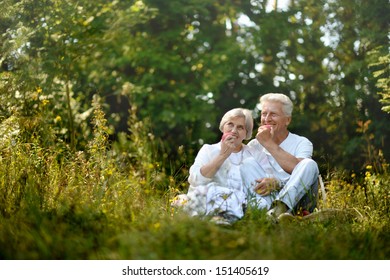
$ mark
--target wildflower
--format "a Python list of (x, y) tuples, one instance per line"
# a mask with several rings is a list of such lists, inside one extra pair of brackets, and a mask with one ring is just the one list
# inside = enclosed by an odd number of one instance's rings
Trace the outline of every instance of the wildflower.
[(55, 123), (61, 122), (62, 119), (61, 116), (57, 115), (54, 120)]
[(372, 165), (367, 165), (366, 168), (367, 170), (371, 170), (372, 169)]
[(177, 207), (186, 205), (188, 202), (188, 198), (185, 194), (181, 194), (181, 195), (176, 196), (172, 199), (170, 200), (171, 204), (171, 207)]

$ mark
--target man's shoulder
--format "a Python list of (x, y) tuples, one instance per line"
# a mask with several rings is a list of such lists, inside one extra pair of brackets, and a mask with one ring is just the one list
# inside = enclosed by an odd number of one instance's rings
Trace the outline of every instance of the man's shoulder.
[(295, 156), (301, 158), (310, 158), (312, 155), (313, 149), (313, 145), (308, 138), (296, 134), (290, 133), (290, 134), (286, 140), (281, 145), (282, 148), (290, 153)]
[(286, 140), (290, 142), (290, 141), (295, 143), (304, 142), (311, 143), (311, 142), (307, 137), (303, 136), (293, 133), (289, 132), (289, 134)]

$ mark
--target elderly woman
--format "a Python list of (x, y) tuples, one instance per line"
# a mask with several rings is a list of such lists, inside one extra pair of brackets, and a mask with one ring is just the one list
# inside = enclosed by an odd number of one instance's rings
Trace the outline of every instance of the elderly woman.
[(243, 217), (246, 203), (246, 189), (244, 189), (240, 168), (244, 159), (251, 156), (248, 147), (242, 142), (251, 138), (253, 127), (253, 119), (251, 111), (240, 108), (236, 108), (225, 113), (220, 122), (219, 129), (223, 134), (220, 142), (213, 144), (206, 144), (201, 147), (189, 172), (189, 176), (188, 180), (190, 184), (187, 195), (179, 197), (182, 202), (185, 201), (184, 207), (192, 216), (210, 216), (211, 220), (219, 224), (230, 224)]

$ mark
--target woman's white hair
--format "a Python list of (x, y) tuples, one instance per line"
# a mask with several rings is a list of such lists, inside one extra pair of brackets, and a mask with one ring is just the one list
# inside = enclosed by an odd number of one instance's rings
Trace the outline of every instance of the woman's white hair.
[(244, 139), (248, 140), (252, 137), (253, 125), (253, 118), (252, 113), (250, 110), (242, 108), (234, 108), (225, 113), (220, 122), (219, 128), (222, 133), (223, 131), (223, 127), (227, 121), (228, 122), (231, 119), (235, 117), (243, 117), (245, 120), (246, 138)]
[(262, 105), (263, 103), (268, 101), (273, 102), (280, 102), (283, 106), (283, 112), (284, 112), (286, 116), (291, 117), (292, 115), (293, 108), (293, 104), (291, 100), (287, 95), (279, 93), (269, 93), (260, 97), (260, 108), (262, 111)]

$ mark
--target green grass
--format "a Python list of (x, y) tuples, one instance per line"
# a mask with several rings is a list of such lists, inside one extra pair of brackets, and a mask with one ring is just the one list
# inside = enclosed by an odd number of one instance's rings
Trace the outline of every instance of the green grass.
[(164, 212), (154, 213), (147, 208), (134, 220), (113, 220), (91, 208), (78, 212), (70, 211), (62, 214), (33, 211), (1, 219), (0, 252), (0, 259), (145, 259), (149, 260), (196, 259), (206, 260), (221, 259), (294, 259), (298, 260), (347, 259), (388, 259), (390, 255), (389, 236), (388, 226), (383, 228), (368, 227), (363, 229), (355, 222), (339, 222), (335, 220), (324, 223), (296, 223), (279, 225), (271, 224), (264, 218), (264, 213), (252, 213), (231, 227), (217, 226), (206, 221), (194, 218), (190, 218), (180, 214), (171, 217)]
[(153, 159), (156, 154), (147, 143), (148, 134), (133, 129), (132, 138), (123, 141), (119, 148), (108, 144), (103, 117), (95, 113), (95, 138), (91, 140), (83, 152), (71, 151), (64, 144), (48, 145), (38, 133), (22, 134), (11, 140), (3, 141), (0, 152), (0, 259), (16, 260), (20, 259), (35, 260), (69, 259), (80, 260), (98, 259), (109, 260), (135, 259), (140, 260), (204, 260), (227, 259), (232, 260), (261, 259), (294, 260), (352, 259), (357, 260), (390, 259), (390, 238), (389, 217), (390, 177), (387, 172), (388, 166), (383, 164), (382, 172), (374, 172), (370, 165), (360, 176), (354, 174), (346, 176), (341, 172), (326, 173), (327, 201), (321, 201), (320, 208), (348, 209), (356, 214), (348, 219), (338, 216), (324, 221), (304, 222), (300, 221), (273, 225), (266, 218), (264, 211), (249, 208), (244, 218), (230, 227), (215, 225), (204, 219), (192, 218), (170, 207), (170, 200), (187, 187), (180, 175), (171, 176)]
[[(28, 173), (22, 197), (14, 200), (18, 202), (18, 207), (7, 207), (14, 210), (0, 215), (0, 259), (7, 259), (139, 259), (155, 260), (190, 259), (202, 260), (225, 259), (316, 259), (390, 259), (388, 208), (365, 204), (361, 205), (360, 197), (357, 193), (354, 200), (348, 201), (350, 193), (329, 189), (327, 200), (344, 199), (350, 209), (353, 203), (359, 213), (355, 218), (347, 219), (335, 218), (320, 222), (296, 222), (280, 224), (272, 224), (266, 219), (264, 211), (248, 209), (245, 218), (230, 227), (215, 225), (203, 219), (189, 217), (179, 211), (174, 212), (169, 205), (169, 199), (173, 194), (142, 188), (143, 180), (138, 184), (131, 179), (115, 182), (102, 194), (98, 194), (102, 184), (90, 186), (83, 176), (73, 180), (68, 179), (68, 185), (63, 186), (62, 195), (58, 195), (57, 186), (44, 186), (46, 193), (26, 189), (39, 187), (31, 177), (40, 175)], [(64, 174), (52, 162), (47, 174), (52, 174), (52, 167), (60, 174)], [(42, 178), (36, 181), (48, 182), (49, 178)], [(69, 165), (62, 167), (71, 169), (75, 163)], [(76, 176), (69, 172), (67, 176)], [(62, 181), (58, 173), (57, 180)], [(56, 193), (57, 199), (52, 198)]]

